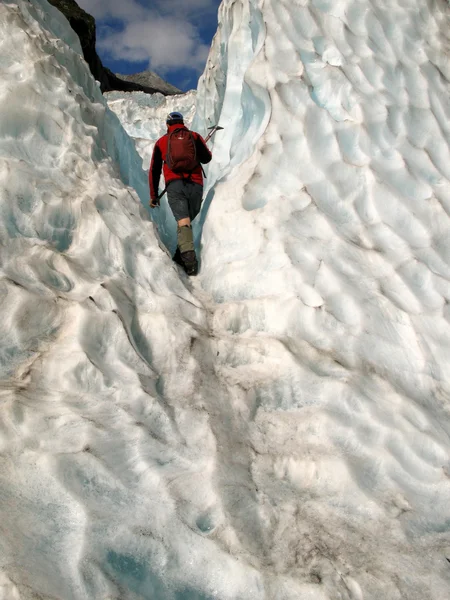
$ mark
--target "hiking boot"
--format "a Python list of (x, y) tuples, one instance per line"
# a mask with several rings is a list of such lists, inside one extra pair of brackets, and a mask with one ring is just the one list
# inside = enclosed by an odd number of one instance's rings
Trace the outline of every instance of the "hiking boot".
[(178, 265), (184, 268), (184, 263), (182, 259), (181, 254), (179, 247), (177, 247), (177, 248), (174, 255), (173, 254), (172, 260)]
[(180, 254), (183, 264), (184, 269), (187, 274), (191, 276), (198, 274), (198, 262), (194, 251), (188, 251)]

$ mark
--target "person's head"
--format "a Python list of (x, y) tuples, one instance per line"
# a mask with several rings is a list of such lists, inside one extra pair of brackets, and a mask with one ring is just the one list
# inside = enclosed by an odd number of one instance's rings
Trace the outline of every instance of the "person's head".
[(167, 125), (184, 124), (184, 120), (183, 115), (179, 112), (172, 112), (167, 115), (166, 122)]

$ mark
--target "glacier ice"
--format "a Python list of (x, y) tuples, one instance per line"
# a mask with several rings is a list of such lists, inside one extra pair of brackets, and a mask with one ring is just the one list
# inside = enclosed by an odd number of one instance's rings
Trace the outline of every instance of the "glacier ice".
[[(443, 0), (419, 5), (411, 0), (223, 0), (219, 12), (219, 26), (197, 93), (173, 98), (108, 95), (109, 110), (80, 55), (79, 46), (63, 17), (43, 0), (7, 0), (0, 4), (0, 407), (0, 599), (235, 600), (444, 600), (450, 588), (450, 450), (449, 446), (450, 230), (448, 3)], [(185, 111), (198, 132), (217, 122), (226, 128), (213, 140), (214, 158), (208, 168), (204, 207), (195, 227), (203, 265), (197, 282), (180, 276), (163, 247), (171, 244), (170, 213), (148, 220), (146, 164), (168, 107)]]
[[(264, 530), (271, 540), (270, 560), (283, 572), (309, 564), (331, 597), (397, 598), (446, 597), (449, 587), (445, 554), (449, 539), (448, 482), (449, 381), (446, 368), (449, 358), (449, 261), (449, 78), (446, 70), (448, 3), (439, 2), (419, 7), (414, 2), (298, 2), (223, 1), (219, 13), (220, 24), (197, 94), (196, 127), (203, 127), (215, 109), (214, 118), (227, 125), (227, 135), (216, 138), (206, 197), (211, 200), (203, 212), (201, 286), (220, 305), (214, 310), (213, 332), (219, 339), (229, 335), (229, 354), (222, 358), (225, 376), (245, 387), (253, 407), (248, 418), (255, 455), (251, 464), (253, 480), (268, 506)], [(319, 557), (312, 558), (305, 538), (324, 548), (324, 557), (334, 548), (334, 576)], [(261, 129), (253, 127), (260, 114), (247, 98), (263, 99), (265, 110)], [(350, 562), (350, 573), (360, 591), (339, 579)], [(245, 44), (247, 50), (237, 68), (228, 60)], [(370, 571), (383, 554), (383, 576)], [(356, 547), (363, 557), (358, 571), (353, 553)], [(256, 36), (252, 32), (262, 18), (264, 25)], [(280, 518), (282, 511), (291, 512), (291, 519)], [(238, 70), (241, 74), (239, 84), (232, 78)]]

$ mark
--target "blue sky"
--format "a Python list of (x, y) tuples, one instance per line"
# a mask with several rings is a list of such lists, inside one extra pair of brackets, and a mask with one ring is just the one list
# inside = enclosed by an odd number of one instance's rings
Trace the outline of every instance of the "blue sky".
[(217, 12), (221, 0), (77, 0), (78, 5), (95, 17), (97, 26), (97, 51), (104, 65), (116, 73), (128, 74), (150, 69), (167, 81), (184, 91), (197, 87), (197, 81), (204, 68), (212, 39), (217, 29)]

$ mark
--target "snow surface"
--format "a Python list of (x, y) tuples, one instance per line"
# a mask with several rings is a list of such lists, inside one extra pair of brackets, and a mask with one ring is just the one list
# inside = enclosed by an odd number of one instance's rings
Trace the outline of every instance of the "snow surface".
[[(149, 196), (141, 160), (93, 81), (65, 19), (44, 0), (6, 0), (0, 6), (0, 369), (0, 599), (117, 600), (445, 600), (450, 597), (450, 422), (449, 417), (450, 297), (449, 4), (443, 1), (223, 0), (219, 13), (219, 27), (199, 90), (193, 127), (202, 133), (216, 120), (226, 128), (215, 139), (202, 212), (195, 225), (203, 262), (198, 280), (189, 280), (172, 264), (143, 208)], [(149, 141), (161, 132), (141, 106), (109, 98)]]

